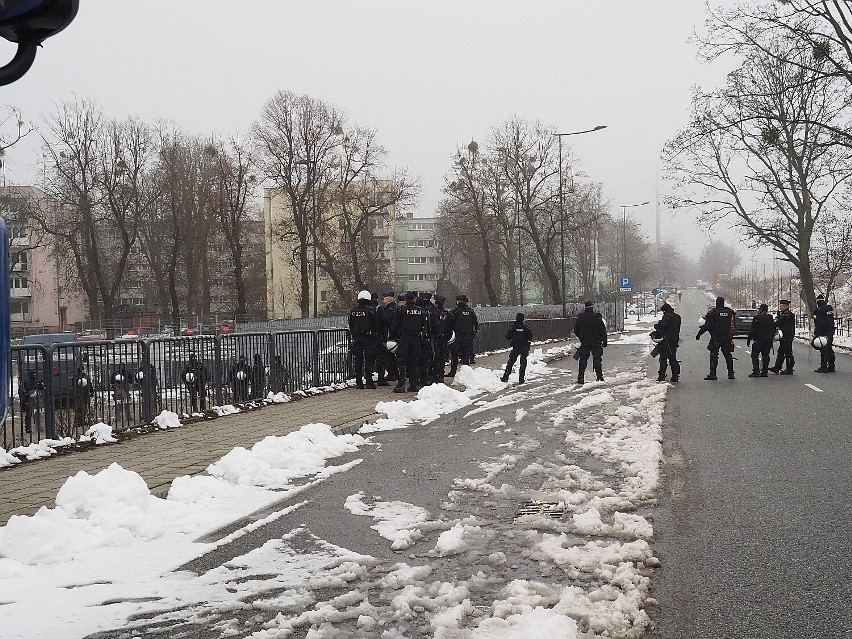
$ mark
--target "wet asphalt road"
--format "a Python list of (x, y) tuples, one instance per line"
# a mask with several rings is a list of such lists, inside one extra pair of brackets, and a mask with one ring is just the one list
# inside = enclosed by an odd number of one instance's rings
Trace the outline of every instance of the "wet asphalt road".
[(653, 639), (784, 638), (852, 638), (852, 415), (849, 404), (852, 385), (852, 356), (838, 355), (836, 375), (814, 374), (820, 356), (805, 344), (795, 344), (796, 375), (748, 379), (751, 366), (744, 339), (737, 339), (737, 380), (702, 381), (708, 367), (707, 336), (696, 342), (697, 319), (706, 305), (705, 297), (694, 291), (684, 296), (680, 311), (684, 319), (680, 353), (683, 382), (669, 395), (664, 426), (664, 485), (655, 521), (656, 552), (663, 564), (654, 581), (653, 593), (659, 602), (658, 628), (647, 635)]

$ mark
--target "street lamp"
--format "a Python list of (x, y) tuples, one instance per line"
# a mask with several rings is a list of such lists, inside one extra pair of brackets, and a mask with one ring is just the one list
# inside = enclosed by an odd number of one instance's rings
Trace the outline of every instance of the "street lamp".
[(561, 274), (560, 283), (562, 303), (562, 316), (567, 318), (567, 307), (565, 289), (565, 246), (563, 194), (562, 171), (562, 137), (567, 136), (583, 134), (598, 131), (608, 127), (605, 125), (599, 125), (591, 129), (582, 131), (561, 133), (554, 133), (553, 135), (558, 137), (559, 145), (559, 200), (560, 222), (560, 254)]
[(316, 177), (316, 160), (304, 159), (293, 162), (297, 165), (303, 165), (307, 166), (307, 175), (308, 181), (311, 191), (311, 196), (313, 219), (313, 232), (312, 253), (313, 265), (312, 269), (313, 289), (313, 316), (316, 320), (318, 316), (318, 286), (317, 263), (317, 220), (316, 191), (314, 181)]
[[(649, 204), (649, 200), (641, 203), (625, 205), (621, 205), (623, 221), (622, 232), (622, 251), (623, 261), (622, 266), (624, 270), (621, 276), (626, 276), (628, 271), (627, 267), (626, 248), (626, 209), (628, 208), (644, 206)], [(625, 319), (627, 315), (627, 297), (625, 294), (625, 305), (624, 309)], [(619, 282), (619, 284), (619, 290), (621, 287)]]

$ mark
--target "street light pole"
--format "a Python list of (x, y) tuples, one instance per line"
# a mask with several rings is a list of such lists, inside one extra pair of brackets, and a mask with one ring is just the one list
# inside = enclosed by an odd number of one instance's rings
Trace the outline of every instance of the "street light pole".
[[(628, 272), (627, 266), (626, 237), (626, 209), (628, 208), (644, 206), (649, 204), (649, 200), (642, 203), (626, 205), (621, 205), (623, 222), (622, 227), (622, 252), (623, 262), (622, 264), (623, 272), (620, 277), (626, 277)], [(627, 313), (626, 305), (627, 299), (627, 295), (625, 295), (624, 315), (626, 319)], [(619, 281), (619, 290), (621, 287)]]
[(606, 128), (606, 125), (599, 125), (591, 129), (582, 131), (561, 133), (554, 133), (558, 138), (559, 160), (559, 202), (560, 224), (560, 264), (561, 272), (560, 283), (562, 306), (562, 316), (567, 318), (567, 303), (565, 291), (565, 252), (564, 213), (563, 190), (562, 167), (562, 137), (587, 133), (598, 131)]

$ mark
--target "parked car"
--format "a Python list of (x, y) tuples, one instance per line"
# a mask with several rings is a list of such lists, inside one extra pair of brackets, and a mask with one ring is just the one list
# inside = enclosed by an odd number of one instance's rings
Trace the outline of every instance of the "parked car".
[[(81, 362), (81, 348), (73, 346), (55, 349), (53, 356), (53, 360), (51, 384), (53, 391), (54, 400), (57, 406), (68, 405), (73, 397), (75, 376), (77, 369)], [(39, 345), (49, 347), (55, 344), (71, 344), (79, 342), (75, 333), (49, 333), (23, 336), (21, 343), (23, 346), (32, 345)], [(35, 350), (19, 352), (18, 368), (21, 380), (29, 375), (29, 371), (34, 369), (38, 380), (47, 383), (44, 378), (43, 361), (41, 354)]]
[(752, 326), (753, 319), (757, 314), (758, 311), (754, 309), (735, 309), (734, 336), (747, 336)]

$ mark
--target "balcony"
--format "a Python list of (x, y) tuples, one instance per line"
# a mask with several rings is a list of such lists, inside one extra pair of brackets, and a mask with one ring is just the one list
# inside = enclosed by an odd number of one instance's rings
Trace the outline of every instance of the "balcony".
[(10, 291), (11, 295), (11, 299), (23, 299), (32, 297), (32, 292), (31, 288), (27, 287), (28, 288), (11, 288)]

